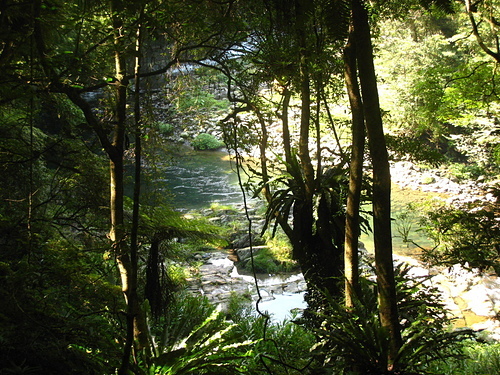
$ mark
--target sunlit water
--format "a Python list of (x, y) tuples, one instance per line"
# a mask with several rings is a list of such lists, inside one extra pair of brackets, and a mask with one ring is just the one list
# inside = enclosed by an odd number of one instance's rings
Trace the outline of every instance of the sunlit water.
[(157, 181), (163, 186), (165, 190), (171, 193), (173, 198), (172, 202), (175, 207), (181, 207), (185, 209), (196, 209), (208, 207), (211, 203), (232, 204), (241, 203), (243, 198), (241, 190), (238, 184), (238, 180), (234, 164), (229, 159), (227, 153), (216, 151), (200, 152), (179, 156), (165, 169), (163, 177)]
[[(393, 241), (393, 249), (394, 253), (407, 256), (416, 255), (420, 254), (422, 250), (419, 246), (423, 248), (430, 248), (434, 245), (433, 241), (428, 238), (423, 230), (421, 229), (418, 216), (422, 209), (420, 205), (437, 197), (437, 195), (432, 193), (409, 189), (400, 189), (397, 185), (393, 185), (391, 195), (392, 203), (391, 201), (392, 224), (391, 229)], [(360, 238), (368, 251), (373, 251), (373, 236), (371, 232), (363, 233)], [(409, 204), (413, 205), (414, 209), (409, 209)], [(407, 214), (407, 217), (403, 219), (403, 214)]]
[[(291, 293), (292, 292), (273, 293), (272, 286), (291, 283), (303, 280), (302, 274), (282, 275), (263, 275), (261, 274), (256, 276), (262, 300), (253, 302), (258, 304), (255, 309), (268, 316), (273, 322), (281, 322), (294, 318), (294, 311), (299, 311), (305, 309), (307, 305), (304, 299), (305, 292)], [(255, 283), (254, 276), (247, 275), (239, 273), (235, 266), (231, 273), (231, 277), (236, 278), (240, 278), (250, 283)]]
[[(239, 186), (234, 164), (229, 159), (226, 152), (196, 152), (177, 157), (164, 169), (163, 176), (154, 182), (155, 189), (161, 191), (165, 200), (169, 200), (174, 207), (185, 210), (206, 208), (215, 203), (232, 205), (241, 204), (243, 200), (243, 195)], [(399, 254), (410, 255), (421, 252), (415, 245), (405, 243), (400, 233), (402, 226), (410, 225), (409, 238), (423, 247), (429, 247), (433, 245), (422, 232), (418, 231), (418, 224), (414, 213), (410, 213), (410, 219), (404, 223), (400, 220), (393, 220), (392, 230), (394, 251)], [(286, 293), (272, 295), (273, 298), (260, 303), (259, 310), (271, 313), (274, 320), (281, 321), (286, 318), (290, 318), (292, 309), (305, 307), (303, 293)], [(418, 203), (432, 198), (432, 194), (409, 190), (404, 190), (394, 187), (392, 194), (392, 211), (395, 218), (405, 211), (408, 203)], [(361, 239), (368, 251), (373, 251), (373, 240), (371, 234), (362, 234)], [(262, 285), (262, 294), (266, 293), (265, 284), (275, 282), (270, 278)], [(249, 277), (251, 276), (238, 275), (238, 277)]]
[[(156, 188), (162, 191), (165, 199), (169, 199), (173, 206), (180, 209), (198, 209), (207, 208), (213, 203), (233, 205), (242, 203), (243, 197), (238, 181), (235, 166), (225, 151), (198, 151), (176, 157), (164, 170), (162, 177), (156, 180), (154, 184)], [(409, 212), (409, 217), (406, 221), (399, 218), (402, 213), (406, 212), (408, 203), (421, 203), (433, 198), (435, 194), (407, 189), (401, 189), (394, 185), (392, 192), (392, 212), (394, 220), (392, 224), (393, 244), (395, 252), (409, 255), (420, 250), (414, 245), (403, 241), (402, 232), (410, 225), (409, 239), (423, 247), (431, 247), (432, 243), (419, 228), (415, 212)], [(373, 238), (369, 233), (362, 235), (361, 240), (369, 251), (373, 249)]]

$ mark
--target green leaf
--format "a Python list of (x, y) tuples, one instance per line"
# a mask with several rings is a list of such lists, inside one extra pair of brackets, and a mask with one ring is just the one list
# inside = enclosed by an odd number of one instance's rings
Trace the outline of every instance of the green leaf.
[(178, 361), (184, 357), (187, 351), (187, 349), (183, 347), (166, 353), (162, 354), (153, 360), (154, 364), (164, 367), (165, 366), (171, 366), (177, 361)]

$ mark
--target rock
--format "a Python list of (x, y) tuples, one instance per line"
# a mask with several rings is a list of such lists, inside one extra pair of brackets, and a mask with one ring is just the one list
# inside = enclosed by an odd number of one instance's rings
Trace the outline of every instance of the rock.
[[(204, 259), (205, 263), (199, 268), (199, 275), (191, 281), (188, 288), (192, 293), (204, 295), (213, 303), (219, 304), (223, 308), (227, 305), (231, 297), (235, 293), (240, 296), (246, 296), (255, 301), (258, 297), (253, 276), (244, 275), (240, 275), (233, 263), (225, 252), (217, 251), (206, 253), (210, 258)], [(258, 283), (261, 296), (265, 301), (272, 301), (277, 296), (290, 296), (294, 297), (306, 290), (306, 285), (304, 280), (302, 274), (297, 274), (287, 277), (275, 277), (259, 278)]]
[(250, 236), (248, 233), (249, 232), (246, 232), (242, 233), (236, 234), (236, 239), (232, 241), (232, 244), (233, 248), (237, 249), (246, 248), (250, 246), (250, 242), (252, 242), (253, 247), (257, 246), (264, 245), (265, 241), (260, 236), (256, 234), (252, 234), (252, 238), (251, 236), (252, 241), (250, 241)]
[(266, 249), (268, 247), (264, 245), (260, 245), (262, 246), (253, 246), (252, 248), (248, 247), (244, 248), (239, 248), (234, 250), (237, 256), (239, 262), (243, 262), (249, 259), (250, 259), (252, 252), (254, 256), (258, 254), (262, 249)]
[(483, 334), (492, 339), (500, 339), (500, 325), (497, 318), (498, 312), (500, 309), (500, 279), (494, 276), (483, 274), (476, 270), (468, 270), (460, 265), (456, 265), (452, 267), (429, 270), (416, 260), (411, 258), (405, 257), (395, 256), (396, 262), (410, 262), (412, 274), (425, 276), (427, 274), (433, 275), (425, 284), (437, 288), (441, 293), (442, 297), (442, 301), (447, 309), (457, 318), (457, 322), (461, 323), (475, 330), (487, 330)]

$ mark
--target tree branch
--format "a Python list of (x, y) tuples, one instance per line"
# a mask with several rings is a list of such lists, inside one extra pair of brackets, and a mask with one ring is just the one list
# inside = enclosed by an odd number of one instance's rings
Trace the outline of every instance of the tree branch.
[(498, 45), (497, 48), (497, 52), (495, 52), (488, 47), (485, 43), (479, 32), (478, 23), (477, 23), (473, 13), (477, 10), (477, 3), (471, 4), (470, 0), (465, 0), (466, 10), (467, 13), (472, 26), (472, 30), (475, 37), (478, 43), (482, 50), (493, 58), (496, 62), (500, 63), (500, 54), (498, 50)]

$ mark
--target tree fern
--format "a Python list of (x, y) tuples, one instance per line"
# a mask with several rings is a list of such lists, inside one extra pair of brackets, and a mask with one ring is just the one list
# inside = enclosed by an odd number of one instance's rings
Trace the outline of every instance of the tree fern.
[(204, 219), (187, 219), (183, 217), (181, 213), (172, 210), (165, 207), (161, 207), (152, 210), (149, 214), (144, 215), (142, 229), (150, 246), (146, 262), (146, 274), (145, 297), (149, 302), (153, 316), (157, 318), (161, 316), (172, 297), (175, 286), (165, 269), (165, 261), (173, 256), (172, 252), (176, 239), (180, 238), (195, 241), (202, 241), (214, 244), (222, 245), (226, 242), (222, 239), (221, 232), (221, 228), (210, 223)]

